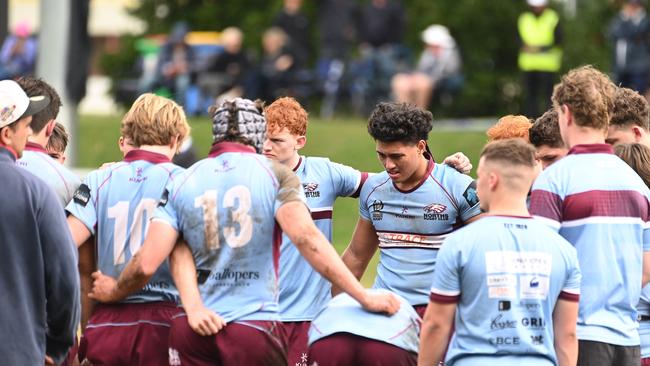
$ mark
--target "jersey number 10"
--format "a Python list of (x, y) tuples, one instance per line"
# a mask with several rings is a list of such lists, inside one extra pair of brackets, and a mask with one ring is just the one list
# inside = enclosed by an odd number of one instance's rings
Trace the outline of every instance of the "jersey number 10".
[[(126, 201), (120, 201), (115, 205), (108, 209), (108, 218), (115, 219), (113, 243), (114, 259), (114, 265), (125, 264), (125, 251), (127, 236), (130, 232), (129, 241), (129, 248), (132, 256), (140, 249), (144, 236), (148, 228), (148, 224), (149, 220), (152, 216), (157, 204), (156, 200), (148, 198), (140, 201), (133, 213), (133, 222), (127, 232), (130, 202)], [(145, 223), (145, 215), (147, 220)]]

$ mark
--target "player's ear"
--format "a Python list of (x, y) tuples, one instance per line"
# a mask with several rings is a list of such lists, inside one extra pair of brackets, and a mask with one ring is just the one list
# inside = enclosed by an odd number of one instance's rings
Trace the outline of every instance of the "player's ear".
[(12, 138), (12, 131), (10, 127), (9, 126), (5, 126), (5, 127), (0, 128), (0, 144), (7, 146), (10, 145)]
[(643, 137), (643, 132), (645, 131), (642, 131), (641, 127), (637, 126), (633, 126), (632, 129), (633, 132), (635, 137), (635, 141), (638, 143), (641, 138)]
[(52, 119), (46, 124), (45, 128), (46, 132), (46, 137), (50, 137), (51, 136), (56, 125), (56, 121), (53, 119)]
[(296, 150), (298, 150), (304, 147), (307, 141), (306, 136), (302, 135), (296, 138)]
[(498, 174), (495, 174), (497, 173), (493, 171), (488, 174), (488, 185), (490, 189), (490, 191), (492, 191), (496, 190), (500, 182), (500, 180)]

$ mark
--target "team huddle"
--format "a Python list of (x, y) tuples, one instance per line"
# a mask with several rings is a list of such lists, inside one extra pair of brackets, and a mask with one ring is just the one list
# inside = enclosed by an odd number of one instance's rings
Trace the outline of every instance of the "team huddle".
[[(1, 317), (5, 328), (0, 346), (8, 364), (143, 365), (450, 365), (640, 365), (650, 354), (650, 290), (642, 290), (650, 278), (650, 191), (641, 177), (606, 144), (646, 139), (650, 107), (638, 94), (628, 95), (592, 66), (571, 70), (553, 90), (553, 108), (532, 123), (527, 118), (507, 116), (487, 133), (491, 141), (482, 150), (475, 180), (466, 174), (473, 168), (462, 152), (437, 163), (426, 145), (433, 123), (432, 113), (407, 104), (379, 103), (366, 124), (384, 171), (372, 175), (327, 159), (299, 155), (307, 140), (308, 113), (292, 98), (280, 98), (266, 107), (261, 102), (237, 98), (210, 109), (214, 142), (208, 156), (185, 170), (170, 161), (191, 131), (182, 108), (169, 99), (151, 94), (141, 94), (121, 121), (119, 147), (125, 158), (92, 171), (81, 182), (60, 163), (68, 137), (55, 122), (60, 102), (55, 90), (40, 79), (0, 80), (0, 162), (7, 196), (0, 199), (17, 213), (0, 227), (19, 243), (30, 241), (31, 245), (12, 249), (0, 268), (5, 292), (14, 294), (0, 306), (18, 309)], [(360, 215), (348, 247), (340, 257), (332, 247), (332, 208), (337, 197), (357, 197)], [(613, 122), (618, 100), (625, 96), (628, 106), (643, 103), (641, 122)], [(366, 290), (359, 282), (377, 249), (380, 254), (374, 288)]]

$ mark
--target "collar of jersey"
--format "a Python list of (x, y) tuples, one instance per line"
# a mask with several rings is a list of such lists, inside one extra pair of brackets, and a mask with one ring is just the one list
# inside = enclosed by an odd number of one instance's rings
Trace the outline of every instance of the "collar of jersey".
[(25, 150), (31, 151), (35, 151), (45, 153), (47, 154), (47, 150), (41, 145), (36, 143), (30, 142), (29, 141), (26, 143)]
[(209, 157), (215, 157), (220, 155), (224, 153), (234, 152), (245, 153), (251, 153), (256, 154), (255, 148), (240, 143), (232, 142), (225, 142), (220, 142), (213, 145), (209, 153)]
[(124, 157), (123, 161), (130, 162), (138, 160), (143, 160), (154, 164), (170, 162), (172, 161), (166, 156), (162, 154), (144, 150), (139, 149), (135, 149), (128, 152)]
[(293, 172), (296, 173), (299, 171), (303, 164), (303, 157), (301, 156), (300, 155), (298, 163), (296, 165), (293, 169)]
[(576, 145), (570, 149), (568, 153), (569, 155), (574, 154), (589, 154), (598, 153), (613, 154), (614, 152), (612, 146), (608, 144), (602, 144), (586, 144)]

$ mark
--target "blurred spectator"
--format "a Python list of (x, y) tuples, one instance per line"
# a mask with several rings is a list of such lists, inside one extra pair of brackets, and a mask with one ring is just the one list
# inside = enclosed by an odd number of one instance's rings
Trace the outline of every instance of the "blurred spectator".
[(273, 26), (278, 27), (284, 31), (288, 37), (288, 45), (295, 56), (295, 63), (298, 68), (306, 67), (309, 59), (309, 19), (301, 12), (302, 0), (284, 0), (282, 10), (276, 16), (273, 22)]
[(167, 88), (173, 92), (175, 99), (179, 104), (184, 105), (186, 92), (191, 82), (194, 62), (194, 54), (193, 50), (185, 40), (187, 34), (189, 29), (186, 23), (180, 22), (175, 24), (166, 43), (162, 47), (159, 54), (157, 72), (158, 78), (157, 82), (159, 86)]
[[(209, 64), (207, 68), (207, 73), (202, 74), (197, 82), (200, 88), (209, 95), (222, 99), (232, 99), (244, 96), (246, 73), (251, 66), (249, 58), (242, 46), (244, 36), (240, 29), (235, 27), (228, 27), (222, 31), (221, 38), (221, 42), (224, 48), (223, 52), (217, 55)], [(219, 105), (222, 103), (218, 102), (215, 104)]]
[(387, 99), (390, 92), (391, 80), (393, 76), (399, 69), (399, 61), (404, 58), (404, 49), (401, 45), (402, 38), (405, 28), (405, 11), (399, 2), (391, 0), (372, 0), (357, 11), (356, 24), (359, 44), (360, 59), (354, 62), (351, 68), (352, 79), (352, 101), (357, 112), (365, 115), (372, 109), (377, 102)]
[(427, 45), (420, 58), (415, 71), (410, 73), (400, 73), (395, 75), (392, 80), (392, 91), (397, 102), (403, 102), (415, 104), (422, 109), (428, 109), (433, 93), (440, 95), (448, 95), (459, 90), (462, 84), (461, 65), (461, 60), (455, 41), (446, 27), (439, 25), (430, 25), (422, 34), (422, 40)]
[(272, 100), (281, 95), (292, 95), (291, 90), (293, 84), (296, 68), (295, 60), (296, 58), (288, 46), (288, 38), (285, 32), (281, 29), (277, 27), (272, 27), (265, 31), (262, 38), (263, 54), (259, 67), (258, 81), (256, 83), (258, 90), (252, 93), (255, 97), (259, 97), (263, 100)]
[(19, 76), (25, 76), (33, 74), (35, 65), (37, 46), (36, 40), (30, 36), (31, 30), (27, 22), (21, 22), (16, 25), (13, 33), (6, 38), (0, 51), (0, 80), (15, 78)]
[(650, 60), (650, 21), (647, 16), (645, 8), (640, 0), (627, 0), (620, 11), (610, 24), (609, 28), (608, 35), (614, 44), (614, 52), (613, 69), (616, 82), (623, 86), (637, 91), (643, 94), (647, 90), (648, 67)]
[(562, 42), (562, 35), (559, 16), (553, 9), (548, 8), (548, 0), (527, 0), (530, 9), (520, 15), (518, 21), (518, 32), (520, 48), (518, 60), (519, 69), (523, 72), (523, 84), (525, 96), (523, 114), (531, 118), (537, 118), (544, 111), (550, 107), (550, 99), (553, 89), (554, 80), (561, 67), (562, 53), (560, 46)]
[(350, 46), (355, 36), (355, 26), (353, 17), (356, 10), (355, 6), (348, 0), (320, 0), (318, 4), (318, 20), (320, 47), (317, 71), (320, 87), (323, 92), (324, 96), (321, 106), (321, 118), (331, 118), (334, 112), (342, 80), (345, 70)]

